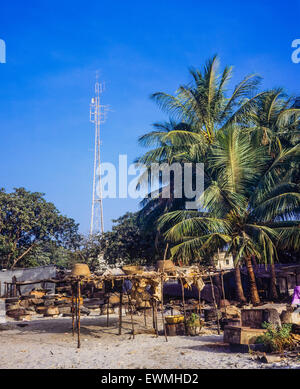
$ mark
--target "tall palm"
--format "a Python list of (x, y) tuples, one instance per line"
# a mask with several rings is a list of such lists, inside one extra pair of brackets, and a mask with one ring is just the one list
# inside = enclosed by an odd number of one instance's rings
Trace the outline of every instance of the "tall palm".
[(226, 66), (219, 74), (219, 58), (215, 56), (208, 60), (203, 69), (190, 69), (192, 80), (189, 84), (180, 86), (174, 95), (162, 92), (156, 92), (151, 97), (171, 118), (170, 123), (159, 123), (154, 125), (154, 130), (140, 137), (138, 142), (144, 147), (153, 148), (136, 161), (145, 164), (160, 162), (166, 158), (173, 160), (182, 157), (181, 153), (187, 152), (197, 158), (198, 162), (205, 159), (206, 150), (213, 142), (218, 131), (233, 123), (245, 123), (247, 117), (251, 116), (255, 111), (259, 97), (263, 96), (265, 92), (255, 94), (260, 82), (261, 78), (255, 74), (250, 74), (235, 86), (234, 90), (229, 95), (227, 87), (233, 73), (232, 67)]
[[(147, 184), (149, 170), (152, 163), (164, 163), (171, 164), (175, 162), (204, 162), (209, 147), (213, 143), (218, 130), (233, 122), (239, 122), (255, 108), (257, 98), (262, 94), (254, 95), (261, 78), (253, 74), (246, 77), (235, 87), (231, 95), (227, 96), (226, 87), (232, 76), (232, 67), (226, 66), (222, 72), (218, 74), (219, 58), (215, 56), (207, 61), (202, 71), (198, 69), (191, 69), (192, 83), (180, 86), (174, 96), (163, 92), (153, 93), (152, 98), (165, 111), (172, 117), (169, 122), (154, 124), (154, 130), (138, 138), (141, 146), (152, 148), (141, 157), (137, 159), (136, 163), (146, 165), (147, 169), (139, 184)], [(161, 192), (157, 191), (140, 203), (143, 208), (139, 216), (144, 220), (152, 221), (154, 217), (173, 208), (180, 209), (185, 202), (176, 200), (171, 196), (170, 200), (162, 199)], [(172, 186), (172, 182), (166, 184)]]
[[(299, 143), (300, 137), (300, 110), (295, 105), (294, 99), (286, 95), (281, 87), (276, 89), (270, 90), (258, 98), (256, 108), (250, 115), (252, 124), (248, 129), (251, 135), (252, 142), (256, 145), (264, 145), (268, 146), (268, 151), (271, 156), (275, 157), (276, 153), (283, 147), (291, 147)], [(277, 293), (276, 284), (275, 265), (272, 260), (270, 264), (271, 286), (271, 297), (275, 299), (278, 297)], [(299, 170), (297, 161), (292, 161), (290, 168), (297, 171), (299, 176)]]
[(256, 109), (249, 114), (248, 121), (250, 117), (252, 125), (249, 129), (253, 140), (257, 144), (269, 145), (269, 151), (278, 150), (281, 146), (286, 147), (290, 147), (299, 143), (300, 137), (300, 109), (295, 106), (293, 98), (287, 96), (284, 92), (282, 88), (277, 88), (266, 92), (257, 99)]
[(210, 181), (200, 199), (204, 212), (190, 211), (175, 211), (162, 216), (160, 220), (160, 226), (169, 226), (165, 237), (176, 245), (172, 249), (173, 256), (182, 255), (190, 257), (203, 255), (208, 247), (216, 249), (225, 249), (227, 253), (233, 255), (235, 262), (241, 261), (245, 263), (249, 275), (251, 299), (254, 305), (260, 302), (251, 260), (252, 255), (262, 261), (273, 261), (276, 257), (276, 242), (282, 236), (289, 233), (287, 228), (293, 229), (294, 235), (299, 232), (299, 215), (300, 199), (299, 188), (292, 182), (290, 173), (285, 168), (290, 159), (299, 154), (299, 145), (289, 150), (281, 150), (273, 161), (266, 153), (264, 147), (253, 147), (249, 140), (236, 125), (219, 133), (217, 141), (211, 149), (205, 168), (211, 177)]
[(219, 64), (219, 60), (216, 55), (207, 61), (202, 71), (198, 69), (191, 69), (190, 74), (192, 78), (192, 82), (186, 85), (181, 85), (174, 95), (161, 92), (154, 93), (151, 98), (157, 102), (160, 107), (169, 114), (176, 119), (189, 124), (193, 131), (201, 135), (208, 143), (212, 143), (218, 130), (225, 127), (230, 123), (244, 121), (245, 117), (252, 112), (256, 105), (258, 97), (265, 93), (254, 94), (260, 82), (260, 77), (254, 74), (247, 75), (234, 89), (232, 93), (228, 96), (227, 86), (232, 76), (232, 67), (226, 66), (221, 73), (218, 72)]

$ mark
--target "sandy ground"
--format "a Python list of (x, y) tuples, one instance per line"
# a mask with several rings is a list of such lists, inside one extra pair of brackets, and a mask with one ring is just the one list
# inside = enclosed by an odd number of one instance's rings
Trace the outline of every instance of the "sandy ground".
[[(149, 369), (162, 368), (175, 369), (180, 368), (213, 369), (278, 368), (300, 368), (300, 362), (290, 360), (272, 364), (263, 364), (255, 360), (248, 353), (231, 353), (229, 349), (222, 344), (222, 335), (208, 334), (204, 332), (201, 336), (193, 337), (184, 336), (170, 337), (166, 343), (164, 336), (155, 337), (151, 334), (137, 334), (133, 340), (130, 334), (131, 325), (130, 318), (125, 316), (123, 334), (119, 337), (117, 327), (117, 316), (113, 315), (110, 320), (110, 326), (106, 328), (106, 318), (102, 316), (82, 318), (81, 327), (81, 349), (77, 349), (76, 336), (72, 337), (71, 326), (71, 319), (67, 318), (47, 319), (42, 319), (24, 323), (11, 322), (6, 325), (1, 325), (0, 332), (0, 368), (23, 368), (27, 369), (44, 368), (60, 369), (81, 368), (98, 368), (102, 369), (117, 368), (145, 368)], [(144, 320), (140, 317), (135, 317), (136, 326)], [(140, 329), (144, 326), (140, 325)]]

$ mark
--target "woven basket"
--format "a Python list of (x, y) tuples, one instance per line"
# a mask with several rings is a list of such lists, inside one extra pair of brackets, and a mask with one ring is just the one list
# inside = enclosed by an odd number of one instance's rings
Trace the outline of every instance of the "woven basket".
[(90, 276), (91, 274), (91, 273), (87, 264), (76, 263), (73, 268), (72, 271), (72, 276)]
[(157, 269), (160, 271), (164, 270), (168, 271), (170, 270), (174, 270), (174, 263), (170, 260), (158, 260), (156, 264)]
[(141, 266), (129, 265), (125, 265), (127, 266), (123, 266), (122, 269), (123, 270), (125, 274), (130, 275), (142, 274), (143, 272), (143, 268)]

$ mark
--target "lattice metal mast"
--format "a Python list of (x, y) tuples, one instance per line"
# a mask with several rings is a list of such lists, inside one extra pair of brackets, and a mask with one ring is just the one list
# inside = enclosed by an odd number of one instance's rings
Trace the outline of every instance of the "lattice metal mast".
[(97, 233), (104, 233), (103, 210), (102, 187), (101, 180), (101, 154), (100, 149), (101, 145), (100, 134), (100, 124), (104, 123), (106, 119), (106, 114), (108, 109), (108, 105), (101, 105), (100, 100), (100, 96), (104, 91), (105, 87), (105, 83), (100, 83), (96, 79), (95, 88), (95, 97), (91, 98), (90, 109), (90, 120), (95, 126), (94, 160), (93, 179), (92, 211), (91, 214), (90, 235)]

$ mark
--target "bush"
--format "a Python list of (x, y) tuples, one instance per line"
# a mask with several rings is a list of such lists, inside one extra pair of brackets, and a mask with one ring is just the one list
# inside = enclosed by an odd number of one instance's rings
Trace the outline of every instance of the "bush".
[(264, 322), (262, 325), (263, 328), (267, 329), (267, 332), (263, 335), (259, 336), (256, 340), (256, 343), (263, 343), (269, 352), (270, 351), (282, 352), (285, 350), (291, 350), (294, 346), (293, 341), (291, 336), (292, 324), (283, 324), (282, 327), (276, 327), (270, 323)]

